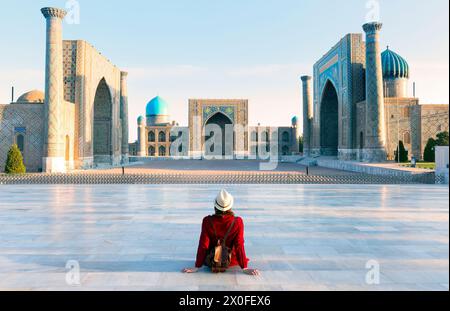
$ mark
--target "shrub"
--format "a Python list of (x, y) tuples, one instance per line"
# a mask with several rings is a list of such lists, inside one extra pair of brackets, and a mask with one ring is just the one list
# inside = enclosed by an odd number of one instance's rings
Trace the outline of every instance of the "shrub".
[[(398, 147), (395, 152), (395, 161), (404, 163), (404, 162), (408, 162), (408, 151), (405, 149), (403, 141), (399, 141), (399, 143)], [(400, 156), (400, 161), (399, 161), (398, 154), (399, 152)]]
[(26, 168), (23, 162), (23, 158), (20, 150), (16, 144), (13, 144), (8, 152), (5, 168), (5, 173), (10, 174), (22, 174), (26, 173)]
[(303, 136), (300, 136), (299, 139), (299, 152), (302, 153), (304, 152), (304, 147)]
[(436, 145), (439, 146), (449, 146), (449, 132), (440, 132), (442, 133), (438, 133), (437, 136)]
[(429, 139), (424, 150), (424, 154), (423, 158), (425, 162), (435, 162), (435, 152), (436, 140), (432, 138), (429, 138)]

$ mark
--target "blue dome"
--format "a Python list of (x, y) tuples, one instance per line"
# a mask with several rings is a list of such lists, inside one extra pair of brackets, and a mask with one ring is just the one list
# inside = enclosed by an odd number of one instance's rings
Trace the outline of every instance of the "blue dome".
[(138, 124), (142, 123), (144, 119), (143, 116), (139, 116), (137, 120)]
[(146, 115), (149, 116), (168, 115), (168, 104), (165, 100), (158, 96), (154, 98), (147, 104), (146, 109)]
[(383, 77), (389, 79), (404, 78), (409, 79), (409, 66), (405, 59), (396, 53), (392, 51), (388, 47), (381, 55), (382, 61)]
[(292, 124), (297, 124), (298, 122), (298, 117), (296, 116), (294, 116), (291, 121), (292, 121)]

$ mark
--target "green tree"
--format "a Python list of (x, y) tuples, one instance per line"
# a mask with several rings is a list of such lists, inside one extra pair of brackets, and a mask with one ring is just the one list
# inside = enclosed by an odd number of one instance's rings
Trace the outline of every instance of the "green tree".
[[(408, 162), (408, 151), (405, 149), (403, 141), (399, 141), (399, 143), (398, 147), (395, 152), (395, 161), (405, 163), (403, 162)], [(398, 154), (400, 154), (400, 161), (399, 160)]]
[(423, 158), (425, 162), (435, 162), (435, 152), (436, 140), (432, 138), (429, 138), (429, 139), (424, 150), (424, 153)]
[(304, 142), (303, 138), (303, 135), (299, 137), (299, 152), (302, 153), (304, 152), (304, 145), (303, 140)]
[(449, 146), (449, 132), (445, 131), (437, 134), (436, 146)]
[(5, 173), (10, 174), (22, 174), (26, 173), (26, 168), (23, 162), (23, 158), (20, 150), (16, 144), (13, 144), (8, 152), (5, 168)]

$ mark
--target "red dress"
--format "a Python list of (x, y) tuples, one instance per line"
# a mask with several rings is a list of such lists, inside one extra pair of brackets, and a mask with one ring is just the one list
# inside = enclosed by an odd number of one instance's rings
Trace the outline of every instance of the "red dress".
[[(208, 218), (211, 217), (217, 234), (218, 238), (223, 239), (233, 220), (234, 216), (230, 215), (226, 215), (223, 217), (219, 216), (208, 216), (203, 219), (202, 228), (198, 249), (196, 263), (196, 268), (201, 268), (205, 263), (205, 259), (210, 245), (216, 245), (217, 241), (215, 238), (214, 231)], [(225, 244), (232, 249), (232, 255), (231, 266), (235, 266), (239, 265), (243, 269), (247, 268), (249, 259), (246, 256), (244, 245), (244, 226), (243, 221), (240, 217), (236, 217), (236, 220)]]

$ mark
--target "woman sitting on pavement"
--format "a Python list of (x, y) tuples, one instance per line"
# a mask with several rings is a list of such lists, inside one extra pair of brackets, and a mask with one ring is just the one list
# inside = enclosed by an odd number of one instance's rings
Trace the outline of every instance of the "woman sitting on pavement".
[(196, 263), (194, 268), (187, 268), (182, 271), (185, 273), (197, 273), (199, 269), (205, 265), (211, 268), (214, 273), (225, 272), (229, 267), (240, 266), (246, 274), (255, 276), (260, 274), (257, 269), (249, 269), (244, 244), (244, 224), (242, 218), (235, 216), (232, 210), (234, 199), (226, 190), (222, 190), (217, 197), (214, 204), (215, 214), (212, 216), (208, 216), (203, 219), (202, 228), (198, 249)]

